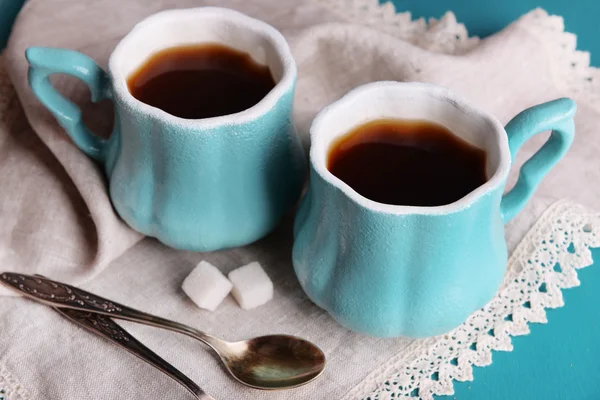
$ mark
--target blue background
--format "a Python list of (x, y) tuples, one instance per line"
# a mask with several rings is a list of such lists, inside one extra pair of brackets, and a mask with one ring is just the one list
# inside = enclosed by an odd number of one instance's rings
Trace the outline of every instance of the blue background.
[(25, 0), (0, 0), (0, 49), (4, 47), (9, 34), (12, 23), (15, 17), (22, 6)]
[[(530, 324), (531, 334), (513, 339), (514, 351), (509, 353), (494, 352), (492, 366), (474, 369), (474, 382), (456, 382), (454, 396), (439, 396), (439, 400), (456, 399), (460, 400), (483, 399), (490, 400), (561, 399), (600, 400), (600, 289), (600, 267), (592, 266), (578, 272), (582, 286), (564, 291), (565, 307), (548, 311), (548, 324)], [(414, 17), (440, 17), (448, 10), (453, 10), (459, 22), (465, 23), (470, 34), (484, 37), (499, 30), (529, 10), (541, 6), (550, 13), (564, 16), (567, 31), (578, 34), (578, 48), (592, 52), (592, 64), (600, 67), (600, 0), (496, 0), (492, 1), (460, 0), (393, 0), (398, 11), (411, 11)], [(12, 21), (25, 0), (0, 0), (0, 48), (4, 47)], [(595, 249), (593, 255), (595, 260), (600, 260), (600, 249)]]

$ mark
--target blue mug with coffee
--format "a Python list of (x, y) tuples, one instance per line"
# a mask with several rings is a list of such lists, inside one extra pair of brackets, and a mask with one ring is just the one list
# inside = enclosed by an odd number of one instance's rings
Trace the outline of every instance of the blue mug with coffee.
[[(429, 337), (447, 332), (463, 323), (469, 315), (489, 302), (497, 292), (505, 275), (508, 258), (503, 226), (522, 210), (542, 179), (567, 151), (573, 141), (575, 104), (571, 99), (558, 99), (525, 110), (503, 127), (495, 117), (475, 107), (446, 88), (424, 83), (376, 82), (359, 87), (320, 112), (311, 125), (310, 186), (297, 211), (294, 230), (293, 261), (296, 274), (305, 292), (318, 305), (326, 310), (342, 325), (357, 332), (382, 337)], [(427, 121), (440, 125), (469, 144), (485, 151), (485, 181), (458, 200), (437, 206), (396, 205), (375, 201), (360, 194), (328, 169), (332, 147), (356, 127), (376, 120)], [(515, 187), (504, 195), (509, 170), (520, 147), (530, 137), (547, 130), (552, 131), (549, 140), (522, 167)], [(433, 186), (432, 191), (444, 189)]]
[[(80, 149), (91, 158), (102, 164), (108, 178), (111, 201), (118, 214), (131, 227), (172, 247), (197, 251), (208, 251), (244, 245), (263, 237), (277, 225), (284, 213), (294, 206), (301, 192), (306, 172), (306, 161), (292, 121), (292, 109), (297, 70), (289, 48), (283, 36), (271, 26), (232, 10), (206, 7), (159, 12), (139, 23), (117, 46), (109, 59), (108, 74), (87, 56), (71, 50), (33, 47), (27, 50), (26, 56), (30, 64), (29, 81), (35, 95), (54, 115)], [(223, 45), (248, 54), (257, 63), (268, 67), (275, 82), (274, 86), (262, 100), (246, 110), (228, 115), (201, 119), (183, 119), (140, 101), (130, 93), (126, 80), (153, 54), (172, 47), (200, 45), (205, 43)], [(88, 84), (94, 101), (113, 100), (115, 111), (115, 125), (110, 139), (104, 140), (93, 134), (82, 121), (80, 109), (56, 91), (48, 77), (57, 72), (72, 75)]]

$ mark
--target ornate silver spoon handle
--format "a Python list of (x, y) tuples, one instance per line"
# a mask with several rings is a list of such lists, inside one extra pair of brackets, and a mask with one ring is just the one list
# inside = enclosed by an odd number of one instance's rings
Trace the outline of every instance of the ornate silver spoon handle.
[(54, 307), (55, 310), (63, 316), (114, 343), (161, 371), (183, 386), (198, 399), (203, 400), (215, 400), (207, 394), (189, 378), (137, 340), (109, 317), (91, 312), (80, 311), (71, 309)]
[(162, 328), (182, 333), (204, 341), (210, 345), (214, 344), (211, 336), (190, 327), (130, 308), (72, 286), (51, 280), (38, 275), (32, 276), (17, 273), (3, 272), (0, 276), (0, 283), (26, 296), (44, 304), (54, 307), (66, 308), (102, 314), (113, 318), (122, 319)]

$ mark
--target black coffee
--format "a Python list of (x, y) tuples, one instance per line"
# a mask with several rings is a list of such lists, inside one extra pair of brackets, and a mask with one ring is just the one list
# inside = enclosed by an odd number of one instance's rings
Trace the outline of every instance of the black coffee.
[(420, 206), (438, 206), (452, 203), (460, 199), (487, 181), (485, 169), (486, 161), (486, 153), (455, 135), (443, 126), (425, 121), (377, 120), (365, 124), (354, 129), (334, 142), (329, 150), (327, 167), (331, 173), (346, 183), (362, 196), (377, 202), (395, 205)]
[(168, 48), (153, 55), (136, 71), (129, 76), (127, 84), (131, 94), (140, 101), (163, 110), (175, 116), (188, 119), (198, 119), (233, 114), (247, 109), (258, 103), (276, 85), (268, 67), (256, 63), (249, 54), (218, 44), (199, 45)]

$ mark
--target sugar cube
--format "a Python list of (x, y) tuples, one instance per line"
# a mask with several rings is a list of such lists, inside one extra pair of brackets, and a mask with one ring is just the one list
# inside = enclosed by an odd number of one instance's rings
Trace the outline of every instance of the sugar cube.
[(252, 262), (233, 271), (228, 274), (229, 279), (233, 285), (232, 294), (239, 304), (244, 309), (249, 309), (257, 307), (266, 303), (273, 297), (273, 283), (258, 262)]
[(213, 312), (217, 307), (230, 292), (233, 286), (231, 282), (213, 265), (205, 261), (201, 261), (186, 278), (181, 286), (183, 290), (195, 304), (202, 308)]

